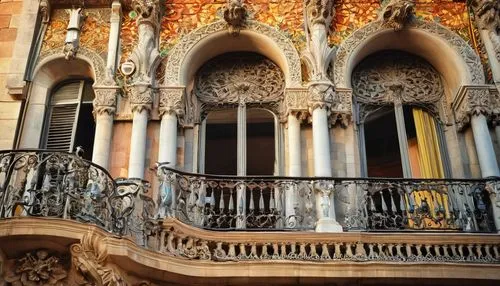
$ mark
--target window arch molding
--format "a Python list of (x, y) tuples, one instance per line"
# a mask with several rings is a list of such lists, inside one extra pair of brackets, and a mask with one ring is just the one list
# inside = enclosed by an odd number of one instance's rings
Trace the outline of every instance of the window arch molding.
[(24, 116), (21, 123), (20, 137), (17, 148), (38, 148), (43, 145), (43, 121), (39, 118), (44, 118), (48, 108), (51, 92), (56, 88), (57, 84), (70, 79), (77, 79), (86, 78), (94, 81), (94, 86), (104, 84), (105, 80), (104, 72), (105, 66), (103, 59), (98, 55), (91, 51), (82, 48), (79, 52), (76, 58), (70, 61), (64, 59), (64, 55), (58, 49), (58, 53), (49, 51), (41, 55), (37, 65), (34, 70), (33, 77), (29, 87), (24, 112)]

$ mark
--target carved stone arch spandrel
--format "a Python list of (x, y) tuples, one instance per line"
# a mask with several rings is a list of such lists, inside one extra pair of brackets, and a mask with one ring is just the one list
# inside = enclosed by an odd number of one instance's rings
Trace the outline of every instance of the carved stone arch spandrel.
[[(454, 51), (460, 60), (452, 59), (453, 55), (445, 55), (434, 49), (433, 51), (434, 55), (424, 55), (430, 58), (444, 57), (444, 56), (465, 69), (461, 75), (461, 82), (457, 85), (470, 84), (484, 84), (485, 78), (482, 65), (479, 57), (471, 47), (458, 35), (438, 23), (415, 20), (409, 28), (397, 33), (417, 32), (426, 34), (435, 46), (443, 46), (443, 43)], [(361, 48), (374, 39), (385, 33), (392, 33), (397, 34), (390, 29), (383, 28), (380, 20), (369, 23), (356, 31), (351, 35), (339, 46), (335, 60), (333, 63), (333, 79), (337, 87), (343, 87), (350, 88), (351, 74), (353, 68), (357, 63), (353, 62), (355, 57)], [(412, 33), (411, 36), (421, 36), (417, 33)], [(391, 49), (397, 48), (398, 43), (393, 47), (387, 47)], [(394, 41), (399, 41), (395, 36)], [(401, 34), (396, 35), (401, 37)]]
[[(110, 76), (107, 76), (106, 69), (106, 63), (105, 59), (95, 52), (91, 50), (84, 47), (80, 47), (77, 54), (75, 58), (85, 61), (92, 67), (94, 75), (94, 86), (104, 86), (115, 85), (115, 83)], [(54, 59), (59, 58), (64, 58), (64, 54), (61, 48), (56, 48), (44, 52), (40, 54), (35, 70), (34, 74), (46, 63)]]
[[(246, 25), (242, 28), (239, 37), (256, 37), (255, 35), (269, 39), (272, 44), (265, 49), (271, 49), (269, 53), (280, 59), (284, 66), (280, 65), (285, 74), (286, 87), (296, 87), (301, 86), (302, 76), (300, 57), (291, 40), (279, 31), (272, 27), (256, 21), (247, 21)], [(218, 21), (208, 25), (203, 26), (184, 36), (176, 46), (169, 53), (165, 67), (165, 71), (164, 86), (185, 86), (186, 84), (184, 77), (184, 65), (190, 64), (187, 59), (194, 48), (200, 45), (211, 45), (206, 40), (213, 36), (216, 37), (223, 35), (229, 35), (227, 29), (227, 23), (224, 21)]]

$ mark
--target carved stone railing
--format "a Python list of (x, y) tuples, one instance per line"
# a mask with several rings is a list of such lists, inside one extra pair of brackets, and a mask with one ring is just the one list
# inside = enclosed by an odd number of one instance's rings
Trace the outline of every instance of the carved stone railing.
[(188, 224), (208, 229), (226, 230), (231, 229), (281, 229), (298, 230), (313, 229), (320, 212), (328, 215), (334, 197), (336, 208), (337, 218), (345, 231), (419, 231), (428, 230), (441, 231), (492, 232), (496, 231), (493, 215), (495, 204), (491, 204), (490, 199), (492, 186), (498, 185), (498, 180), (432, 179), (335, 178), (248, 177), (203, 175), (186, 173), (168, 168), (165, 164), (159, 164), (158, 169), (160, 202), (159, 207), (159, 217), (175, 217)]
[(128, 235), (136, 237), (136, 241), (141, 244), (144, 232), (149, 225), (146, 221), (152, 218), (152, 214), (155, 208), (153, 201), (144, 195), (148, 187), (148, 182), (136, 179), (119, 179), (115, 182), (106, 170), (74, 154), (44, 150), (17, 150), (13, 151), (0, 151), (0, 219), (29, 216), (41, 217), (62, 218), (96, 225), (116, 235)]

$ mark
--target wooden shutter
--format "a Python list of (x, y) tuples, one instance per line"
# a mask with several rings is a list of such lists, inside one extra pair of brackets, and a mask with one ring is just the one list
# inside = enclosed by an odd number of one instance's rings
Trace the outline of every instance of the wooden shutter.
[(46, 149), (71, 152), (73, 148), (74, 136), (78, 115), (83, 84), (82, 80), (66, 84), (57, 89), (52, 96), (49, 123), (47, 131), (46, 144)]

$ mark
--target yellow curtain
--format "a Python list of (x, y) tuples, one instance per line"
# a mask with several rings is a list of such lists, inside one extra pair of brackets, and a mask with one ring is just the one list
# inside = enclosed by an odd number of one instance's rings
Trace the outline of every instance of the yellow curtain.
[[(436, 124), (432, 116), (420, 108), (412, 108), (416, 132), (418, 151), (418, 160), (420, 171), (422, 178), (433, 178), (435, 179), (444, 178), (444, 172), (438, 135), (436, 128)], [(429, 207), (430, 215), (434, 218), (449, 218), (448, 201), (447, 195), (440, 193), (435, 190), (431, 189), (412, 192), (417, 207), (422, 205), (425, 200)], [(425, 218), (424, 223), (426, 228), (445, 228), (449, 227), (444, 219), (440, 224), (429, 218)], [(410, 221), (410, 226), (417, 227), (414, 223)], [(444, 214), (439, 212), (444, 208)]]

